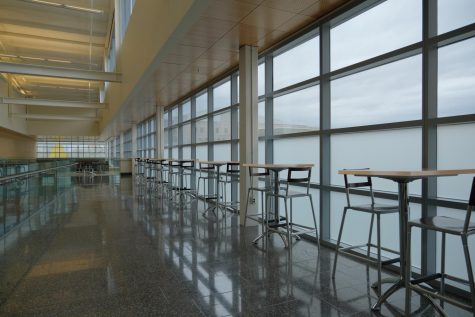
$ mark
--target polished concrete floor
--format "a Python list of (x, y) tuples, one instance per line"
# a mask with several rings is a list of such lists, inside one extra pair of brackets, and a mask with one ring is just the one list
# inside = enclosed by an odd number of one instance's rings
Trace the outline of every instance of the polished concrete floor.
[[(339, 262), (336, 279), (332, 281), (330, 274), (334, 253), (331, 249), (322, 247), (319, 251), (315, 244), (303, 240), (295, 242), (291, 259), (278, 236), (272, 237), (266, 252), (250, 243), (258, 233), (258, 226), (241, 228), (235, 215), (216, 218), (211, 214), (203, 218), (203, 201), (180, 208), (156, 198), (151, 199), (132, 185), (132, 178), (106, 177), (91, 179), (78, 178), (78, 183), (59, 196), (56, 201), (37, 213), (1, 240), (0, 249), (0, 314), (6, 316), (243, 316), (364, 316), (376, 315), (392, 316), (401, 314), (403, 291), (396, 293), (378, 314), (371, 312), (370, 307), (376, 300), (376, 295), (369, 286), (376, 278), (375, 270), (343, 256)], [(434, 316), (434, 311), (415, 294), (413, 299), (413, 312), (423, 316)], [(469, 316), (468, 312), (446, 305), (449, 314), (456, 316)]]

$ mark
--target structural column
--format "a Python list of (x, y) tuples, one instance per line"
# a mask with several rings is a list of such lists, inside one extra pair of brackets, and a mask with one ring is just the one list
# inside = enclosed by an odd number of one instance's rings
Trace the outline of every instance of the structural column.
[(123, 159), (124, 157), (124, 145), (123, 147), (124, 141), (124, 132), (121, 132), (119, 136), (119, 147), (120, 145), (119, 154), (119, 158), (117, 159)]
[[(258, 60), (257, 47), (249, 46), (242, 46), (240, 50), (239, 72), (240, 76), (240, 94), (239, 121), (240, 127), (239, 131), (240, 141), (240, 160), (241, 164), (248, 163), (258, 163), (258, 99), (257, 70)], [(248, 187), (257, 185), (257, 180), (254, 178), (254, 184), (251, 184), (248, 169), (241, 167), (240, 176), (240, 224), (244, 224), (247, 193)], [(257, 208), (256, 200), (250, 197), (252, 203), (249, 204), (248, 212), (256, 214)]]
[(138, 157), (137, 156), (137, 124), (133, 124), (131, 129), (132, 141), (132, 158)]

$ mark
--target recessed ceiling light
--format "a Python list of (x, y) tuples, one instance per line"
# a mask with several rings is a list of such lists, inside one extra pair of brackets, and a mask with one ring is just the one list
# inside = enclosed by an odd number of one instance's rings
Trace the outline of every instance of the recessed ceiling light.
[(0, 57), (6, 57), (13, 58), (17, 58), (17, 56), (16, 55), (6, 54), (0, 54)]
[(65, 60), (52, 59), (48, 59), (46, 60), (50, 62), (65, 63), (72, 63), (71, 61)]
[(19, 58), (31, 60), (35, 60), (46, 61), (44, 60), (46, 59), (37, 57), (23, 56), (19, 56)]

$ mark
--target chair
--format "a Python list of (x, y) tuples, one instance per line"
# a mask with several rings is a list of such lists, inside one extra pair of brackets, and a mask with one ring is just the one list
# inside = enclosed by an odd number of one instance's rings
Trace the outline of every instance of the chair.
[[(475, 207), (475, 178), (473, 178), (465, 219), (460, 219), (444, 216), (437, 216), (414, 219), (408, 222), (407, 250), (407, 261), (406, 274), (410, 279), (411, 271), (411, 232), (413, 227), (439, 232), (442, 234), (441, 247), (441, 256), (440, 273), (433, 274), (428, 276), (422, 276), (419, 278), (411, 281), (412, 286), (406, 289), (406, 296), (411, 296), (411, 287), (422, 293), (439, 299), (469, 310), (475, 315), (475, 286), (472, 265), (467, 240), (470, 235), (475, 234), (475, 223), (470, 222), (471, 215)], [(445, 273), (445, 257), (446, 235), (449, 234), (461, 237), (466, 267), (467, 267), (468, 281)], [(445, 296), (445, 281), (446, 279), (467, 285), (468, 284), (470, 288), (471, 304), (468, 305), (454, 298)], [(438, 293), (434, 291), (419, 286), (420, 283), (424, 283), (436, 279), (440, 279), (440, 289)]]
[(227, 196), (227, 185), (235, 183), (239, 184), (240, 178), (240, 162), (228, 162), (226, 165), (226, 173), (220, 178), (219, 182), (222, 187), (221, 192), (222, 205), (226, 208), (230, 208), (233, 210), (238, 210), (238, 202), (234, 203), (232, 201), (228, 203)]
[[(269, 230), (279, 232), (278, 228), (285, 226), (289, 250), (292, 250), (292, 237), (294, 236), (300, 239), (300, 235), (305, 234), (315, 234), (319, 248), (320, 246), (317, 225), (312, 196), (309, 191), (310, 187), (311, 167), (288, 168), (287, 180), (286, 178), (284, 185), (281, 184), (282, 180), (279, 180), (279, 190), (277, 193), (273, 192), (268, 192), (268, 198), (275, 197), (284, 199), (285, 217), (285, 224), (272, 224), (266, 221), (268, 231)], [(292, 200), (298, 198), (304, 198), (306, 197), (309, 199), (314, 227), (310, 227), (302, 224), (297, 224), (293, 222), (293, 215)], [(304, 187), (306, 191), (295, 191), (288, 189), (292, 186), (299, 185)], [(290, 201), (290, 210), (288, 207), (287, 201)], [(265, 219), (269, 219), (268, 214)]]
[[(381, 215), (386, 214), (399, 213), (399, 205), (390, 205), (375, 203), (374, 195), (372, 187), (372, 181), (371, 177), (366, 177), (366, 182), (354, 182), (352, 183), (348, 181), (348, 175), (344, 175), (346, 199), (347, 199), (347, 205), (344, 209), (338, 236), (335, 258), (333, 263), (332, 278), (335, 278), (336, 269), (339, 253), (342, 252), (358, 258), (361, 260), (377, 265), (378, 273), (378, 279), (377, 283), (378, 295), (381, 295), (381, 272), (383, 266), (399, 262), (399, 257), (383, 261), (381, 258), (381, 251), (383, 250), (398, 255), (400, 254), (396, 251), (381, 246), (381, 228), (380, 223)], [(371, 214), (371, 218), (369, 232), (368, 240), (366, 244), (341, 248), (341, 239), (347, 212), (351, 210), (357, 212), (362, 212)], [(366, 205), (352, 205), (350, 201), (350, 189), (361, 188), (365, 188), (369, 188), (371, 203)], [(372, 242), (372, 236), (374, 220), (376, 215), (376, 232), (377, 243), (375, 246)], [(367, 247), (366, 256), (355, 252), (353, 253), (349, 253), (350, 250), (363, 248), (361, 247)], [(377, 248), (377, 260), (375, 261), (370, 255), (372, 246)]]

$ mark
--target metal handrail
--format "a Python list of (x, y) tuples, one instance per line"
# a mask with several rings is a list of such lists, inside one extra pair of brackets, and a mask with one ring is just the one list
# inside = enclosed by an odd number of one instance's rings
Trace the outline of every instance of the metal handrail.
[(13, 175), (6, 176), (0, 178), (0, 184), (8, 183), (9, 182), (16, 179), (17, 178), (27, 178), (37, 174), (41, 174), (49, 171), (59, 169), (59, 168), (70, 167), (75, 165), (78, 163), (71, 163), (71, 164), (53, 167), (35, 171), (21, 173)]

